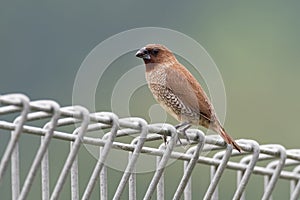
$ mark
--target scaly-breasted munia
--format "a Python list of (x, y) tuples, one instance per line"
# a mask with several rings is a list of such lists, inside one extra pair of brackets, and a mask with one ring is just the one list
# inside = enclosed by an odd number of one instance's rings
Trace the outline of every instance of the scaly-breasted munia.
[(184, 127), (188, 128), (192, 125), (199, 125), (212, 130), (220, 134), (226, 143), (233, 145), (233, 147), (239, 151), (241, 151), (241, 149), (237, 143), (227, 134), (218, 119), (211, 103), (201, 86), (189, 71), (181, 64), (178, 61), (172, 52), (164, 46), (159, 44), (149, 44), (137, 51), (136, 56), (143, 59), (146, 67), (146, 78), (149, 87), (154, 97), (161, 106), (170, 114), (181, 123), (175, 128)]

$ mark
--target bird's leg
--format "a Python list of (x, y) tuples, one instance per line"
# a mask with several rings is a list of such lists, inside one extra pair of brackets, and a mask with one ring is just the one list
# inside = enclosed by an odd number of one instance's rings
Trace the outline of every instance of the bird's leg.
[(190, 140), (186, 133), (186, 131), (193, 125), (189, 124), (187, 125), (183, 128), (181, 130), (186, 139), (189, 144), (190, 144)]
[[(190, 142), (190, 141), (186, 133), (186, 130), (191, 127), (191, 126), (190, 122), (186, 121), (187, 122), (183, 122), (175, 126), (176, 129), (182, 133), (188, 142), (189, 144)], [(179, 138), (179, 141), (182, 145), (182, 143)]]

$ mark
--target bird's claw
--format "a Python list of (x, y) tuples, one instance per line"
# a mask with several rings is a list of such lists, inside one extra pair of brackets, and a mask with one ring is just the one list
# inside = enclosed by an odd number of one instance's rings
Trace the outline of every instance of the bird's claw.
[[(189, 137), (188, 137), (186, 132), (188, 128), (192, 127), (191, 126), (190, 122), (184, 122), (182, 123), (175, 126), (175, 127), (179, 133), (182, 133), (189, 144), (190, 144), (190, 140)], [(178, 139), (179, 141), (182, 146), (182, 143), (179, 137)]]

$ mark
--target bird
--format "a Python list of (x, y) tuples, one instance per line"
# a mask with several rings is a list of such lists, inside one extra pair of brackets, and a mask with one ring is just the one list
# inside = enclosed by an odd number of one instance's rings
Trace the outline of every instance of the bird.
[(199, 126), (199, 125), (218, 133), (224, 140), (228, 144), (234, 146), (232, 147), (241, 152), (241, 148), (225, 130), (221, 124), (217, 116), (213, 106), (205, 92), (194, 76), (178, 61), (173, 53), (166, 46), (159, 44), (148, 44), (141, 48), (136, 52), (135, 56), (139, 58), (143, 59), (146, 68), (145, 73), (148, 86), (155, 99), (169, 114), (181, 123), (175, 126), (176, 130), (181, 129), (186, 136), (185, 131), (193, 125)]

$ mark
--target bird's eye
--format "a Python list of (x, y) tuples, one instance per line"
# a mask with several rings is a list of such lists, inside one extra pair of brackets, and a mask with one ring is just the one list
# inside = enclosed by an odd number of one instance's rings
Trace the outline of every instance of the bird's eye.
[(156, 49), (156, 48), (152, 50), (152, 54), (155, 56), (157, 56), (158, 52), (159, 54), (159, 49)]

